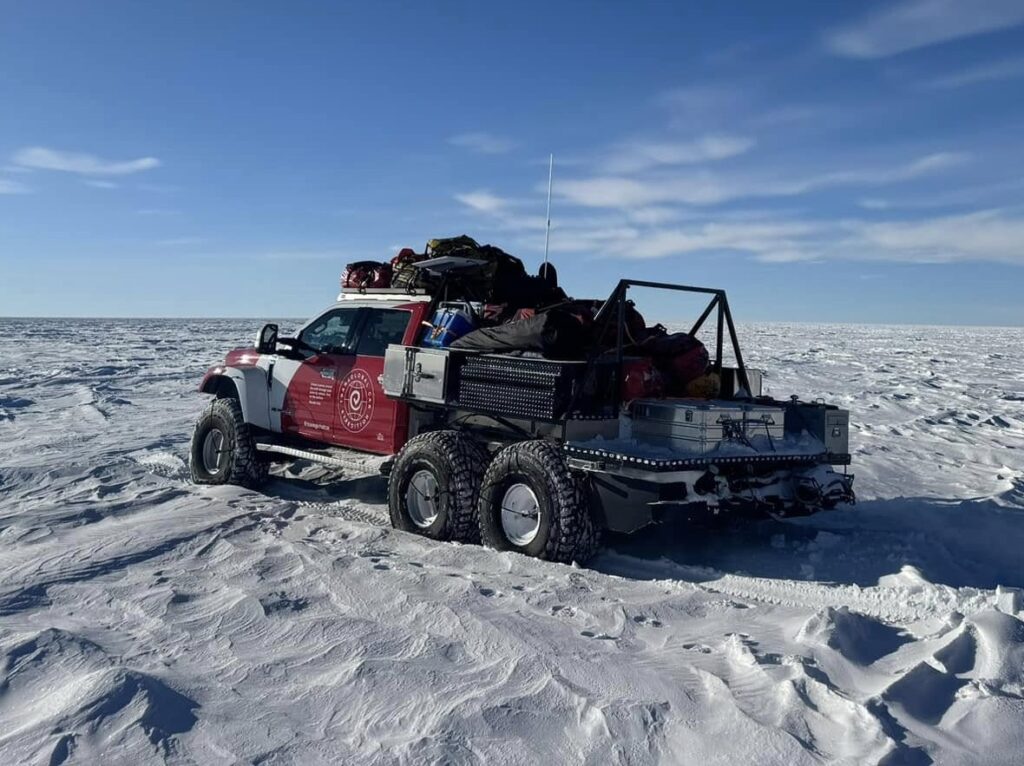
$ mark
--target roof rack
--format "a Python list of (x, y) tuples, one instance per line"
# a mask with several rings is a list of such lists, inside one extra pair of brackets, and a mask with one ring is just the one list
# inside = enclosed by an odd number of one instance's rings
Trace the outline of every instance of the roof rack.
[(372, 300), (391, 300), (426, 301), (432, 299), (432, 292), (419, 288), (403, 289), (399, 288), (341, 288), (337, 301)]

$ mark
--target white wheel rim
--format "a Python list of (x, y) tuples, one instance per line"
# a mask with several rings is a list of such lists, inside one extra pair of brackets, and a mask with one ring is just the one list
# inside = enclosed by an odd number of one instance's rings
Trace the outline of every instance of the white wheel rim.
[(202, 447), (202, 460), (204, 469), (210, 474), (214, 474), (218, 472), (220, 468), (220, 458), (225, 440), (223, 432), (219, 429), (213, 428), (205, 435)]
[(533, 490), (524, 483), (515, 483), (506, 490), (501, 503), (501, 522), (504, 533), (508, 540), (513, 544), (521, 547), (530, 544), (536, 537), (540, 528), (540, 504)]
[(410, 518), (417, 527), (428, 528), (434, 523), (438, 515), (438, 484), (434, 475), (431, 471), (425, 469), (417, 471), (412, 477), (406, 491), (406, 504)]

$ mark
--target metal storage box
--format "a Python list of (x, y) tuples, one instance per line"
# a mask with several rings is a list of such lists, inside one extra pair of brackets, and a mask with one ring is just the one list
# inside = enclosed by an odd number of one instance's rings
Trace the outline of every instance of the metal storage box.
[(449, 363), (450, 351), (445, 350), (396, 345), (390, 345), (386, 348), (382, 386), (386, 395), (394, 397), (415, 399), (435, 403), (445, 403), (448, 391)]
[(595, 416), (614, 416), (613, 405), (616, 380), (612, 363), (599, 362), (589, 367), (584, 361), (561, 361), (500, 355), (466, 355), (457, 362), (458, 373), (450, 391), (450, 401), (460, 407), (508, 416), (548, 420), (555, 420), (569, 414)]
[(770, 437), (771, 441), (784, 439), (784, 412), (782, 408), (766, 405), (714, 400), (668, 399), (664, 400), (638, 400), (632, 406), (632, 437), (639, 442), (676, 449), (681, 451), (702, 454), (733, 444), (745, 444), (758, 437)]
[(822, 441), (828, 454), (845, 456), (849, 454), (849, 412), (831, 405), (816, 403), (795, 402), (788, 407), (786, 414), (786, 431), (796, 435), (806, 431), (812, 436)]

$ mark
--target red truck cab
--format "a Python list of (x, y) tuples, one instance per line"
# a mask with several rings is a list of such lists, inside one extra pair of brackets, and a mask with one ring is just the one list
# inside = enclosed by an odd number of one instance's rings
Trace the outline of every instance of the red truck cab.
[(295, 333), (295, 340), (280, 338), (268, 348), (241, 348), (228, 353), (224, 364), (208, 369), (199, 390), (214, 394), (224, 386), (233, 386), (243, 407), (246, 423), (267, 431), (366, 452), (389, 455), (399, 450), (408, 437), (408, 405), (385, 396), (381, 383), (385, 351), (389, 344), (413, 345), (421, 333), (429, 303), (427, 296), (365, 295), (356, 293), (339, 295), (339, 301), (312, 318)]

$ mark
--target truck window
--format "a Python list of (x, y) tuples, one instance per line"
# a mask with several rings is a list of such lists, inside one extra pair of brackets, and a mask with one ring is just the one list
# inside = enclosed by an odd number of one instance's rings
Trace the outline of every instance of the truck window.
[(383, 356), (388, 344), (401, 344), (410, 318), (410, 312), (404, 310), (367, 308), (368, 315), (358, 342), (356, 354), (367, 356)]
[(357, 314), (357, 309), (335, 309), (326, 313), (307, 326), (299, 335), (300, 339), (324, 353), (340, 354), (347, 351), (350, 338)]

